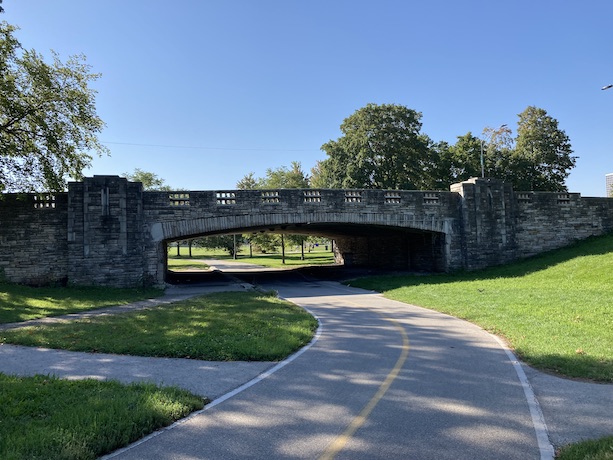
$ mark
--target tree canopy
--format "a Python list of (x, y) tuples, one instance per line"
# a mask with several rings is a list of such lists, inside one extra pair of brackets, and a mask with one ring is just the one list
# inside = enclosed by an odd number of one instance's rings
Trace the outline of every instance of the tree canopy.
[(123, 176), (130, 181), (135, 182), (142, 182), (144, 190), (153, 191), (170, 191), (171, 187), (165, 184), (165, 181), (156, 174), (151, 172), (145, 171), (139, 168), (135, 168), (134, 173), (124, 173)]
[(64, 64), (55, 52), (51, 63), (47, 63), (35, 50), (24, 50), (14, 35), (16, 28), (3, 20), (0, 24), (0, 191), (60, 191), (65, 189), (67, 176), (75, 179), (82, 178), (82, 171), (91, 164), (91, 152), (108, 153), (106, 147), (102, 146), (97, 137), (104, 124), (95, 111), (95, 91), (88, 85), (100, 77), (92, 73), (83, 56), (72, 56)]
[(311, 186), (319, 188), (357, 188), (447, 190), (451, 184), (481, 175), (481, 152), (483, 152), (485, 175), (511, 182), (516, 190), (559, 191), (566, 190), (565, 181), (575, 163), (569, 138), (558, 126), (558, 121), (549, 116), (544, 109), (529, 107), (519, 115), (517, 136), (513, 139), (511, 129), (504, 125), (498, 129), (485, 128), (481, 139), (469, 133), (459, 137), (453, 146), (444, 141), (434, 142), (421, 131), (421, 114), (404, 106), (389, 104), (368, 104), (343, 121), (341, 128), (342, 136), (321, 146), (328, 158), (318, 162), (311, 172)]
[(573, 156), (569, 137), (558, 126), (558, 121), (547, 114), (546, 110), (531, 106), (519, 115), (518, 130), (514, 148), (510, 156), (508, 169), (515, 172), (514, 176), (510, 178), (517, 190), (566, 191), (565, 182), (571, 169), (575, 166), (577, 157)]
[(416, 188), (421, 173), (420, 162), (428, 154), (428, 139), (420, 134), (421, 124), (421, 114), (404, 106), (392, 104), (368, 104), (344, 120), (340, 128), (343, 135), (335, 141), (332, 140), (320, 147), (329, 157), (319, 163), (313, 171), (314, 182), (332, 188), (365, 188), (410, 189)]
[(256, 178), (254, 173), (250, 172), (237, 182), (236, 187), (241, 190), (264, 189), (303, 188), (309, 188), (309, 178), (302, 169), (301, 163), (297, 161), (293, 161), (290, 168), (283, 166), (273, 169), (271, 168), (267, 169), (265, 177), (260, 178)]

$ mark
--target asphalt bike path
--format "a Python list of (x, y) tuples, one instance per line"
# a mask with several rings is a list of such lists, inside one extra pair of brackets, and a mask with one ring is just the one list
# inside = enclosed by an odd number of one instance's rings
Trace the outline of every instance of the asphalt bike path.
[(115, 454), (110, 458), (129, 459), (231, 459), (238, 458), (370, 459), (383, 458), (448, 459), (529, 459), (552, 458), (553, 450), (546, 440), (540, 445), (533, 415), (513, 362), (495, 338), (469, 323), (430, 311), (388, 300), (378, 295), (328, 282), (296, 283), (275, 283), (261, 287), (278, 290), (280, 296), (306, 308), (319, 318), (321, 326), (317, 340), (296, 358), (254, 385), (175, 426)]

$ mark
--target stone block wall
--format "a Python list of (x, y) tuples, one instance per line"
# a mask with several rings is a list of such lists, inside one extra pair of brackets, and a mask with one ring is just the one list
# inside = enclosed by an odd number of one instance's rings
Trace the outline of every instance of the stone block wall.
[(585, 198), (576, 193), (538, 192), (516, 192), (516, 231), (517, 257), (526, 257), (565, 246), (577, 241), (611, 232), (613, 231), (613, 198)]
[(0, 196), (0, 276), (10, 281), (36, 285), (66, 283), (67, 277), (68, 257), (67, 253), (66, 226), (68, 210), (68, 194), (7, 194)]

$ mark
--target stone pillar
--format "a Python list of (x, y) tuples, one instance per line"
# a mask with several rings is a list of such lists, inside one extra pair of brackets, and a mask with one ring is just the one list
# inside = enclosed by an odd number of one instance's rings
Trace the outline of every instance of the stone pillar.
[(69, 183), (68, 241), (69, 249), (69, 270), (68, 279), (70, 283), (85, 285), (130, 286), (141, 285), (146, 282), (143, 266), (143, 219), (142, 184), (129, 182), (124, 178), (116, 176), (95, 176), (91, 178), (85, 178), (82, 183)]
[(459, 193), (461, 197), (461, 231), (463, 262), (463, 268), (470, 270), (478, 269), (507, 262), (516, 258), (514, 193), (511, 185), (496, 179), (484, 178), (472, 178), (467, 181), (451, 185), (451, 191)]

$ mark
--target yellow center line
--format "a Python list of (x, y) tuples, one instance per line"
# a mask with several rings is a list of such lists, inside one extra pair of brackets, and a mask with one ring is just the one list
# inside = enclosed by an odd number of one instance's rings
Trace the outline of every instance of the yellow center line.
[(369, 402), (367, 403), (358, 416), (356, 416), (348, 426), (342, 435), (335, 439), (334, 441), (319, 458), (319, 460), (332, 460), (345, 446), (350, 440), (358, 429), (364, 424), (375, 407), (388, 390), (393, 382), (397, 377), (405, 362), (409, 353), (409, 342), (407, 333), (400, 323), (393, 319), (389, 318), (383, 318), (386, 320), (392, 322), (399, 331), (402, 337), (402, 351), (394, 367), (389, 373), (384, 381), (380, 386), (377, 392)]

